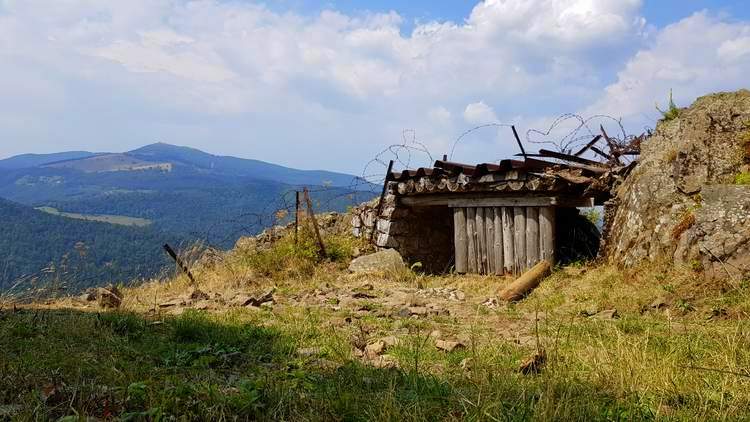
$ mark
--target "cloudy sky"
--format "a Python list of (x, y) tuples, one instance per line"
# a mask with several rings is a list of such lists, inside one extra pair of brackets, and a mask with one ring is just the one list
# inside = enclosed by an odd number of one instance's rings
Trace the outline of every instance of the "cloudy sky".
[[(515, 124), (525, 139), (529, 130), (546, 131), (557, 116), (570, 112), (584, 116), (606, 115), (621, 119), (627, 131), (636, 134), (660, 118), (654, 104), (664, 105), (671, 89), (678, 105), (687, 105), (705, 92), (750, 88), (750, 11), (745, 0), (591, 0), (381, 1), (223, 0), (0, 0), (0, 157), (29, 152), (43, 153), (67, 150), (124, 151), (157, 141), (196, 147), (212, 153), (255, 158), (301, 168), (322, 168), (360, 174), (365, 163), (390, 144), (418, 140), (436, 157), (451, 152), (453, 141), (467, 129), (486, 123)], [(463, 137), (452, 158), (472, 162), (492, 161), (517, 152), (508, 127), (490, 127)], [(426, 164), (427, 157), (415, 152), (414, 165)], [(530, 131), (529, 136), (537, 140), (543, 135)]]

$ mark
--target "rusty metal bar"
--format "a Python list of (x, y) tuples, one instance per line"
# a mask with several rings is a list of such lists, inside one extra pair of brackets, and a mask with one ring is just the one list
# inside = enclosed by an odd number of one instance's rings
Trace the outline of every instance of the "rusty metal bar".
[(180, 269), (187, 275), (190, 280), (192, 284), (196, 284), (194, 277), (187, 266), (177, 254), (171, 247), (170, 245), (165, 243), (163, 246), (164, 249), (167, 253), (177, 264)]
[(599, 141), (602, 137), (601, 135), (597, 135), (582, 148), (577, 152), (572, 155), (577, 156), (579, 156), (592, 147), (595, 143)]
[(561, 153), (548, 150), (542, 149), (538, 152), (540, 156), (545, 157), (555, 158), (559, 159), (578, 163), (593, 166), (602, 166), (602, 163), (596, 161), (583, 158), (568, 154)]
[(597, 148), (597, 147), (592, 146), (591, 149), (594, 152), (599, 155), (608, 160), (612, 160), (612, 156)]
[(516, 129), (514, 125), (510, 125), (515, 138), (521, 151), (522, 156), (526, 159), (526, 153), (519, 136)]

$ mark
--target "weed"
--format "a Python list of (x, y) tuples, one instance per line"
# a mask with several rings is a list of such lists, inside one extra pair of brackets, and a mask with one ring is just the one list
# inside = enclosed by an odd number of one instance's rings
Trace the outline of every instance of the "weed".
[(120, 336), (138, 337), (142, 334), (146, 327), (145, 321), (135, 313), (115, 311), (113, 312), (104, 313), (99, 315), (99, 322), (104, 326), (112, 330), (113, 333)]
[(673, 94), (671, 89), (670, 89), (668, 105), (666, 110), (661, 110), (657, 103), (656, 108), (662, 115), (662, 121), (671, 121), (679, 116), (680, 110), (676, 105), (673, 100)]
[(677, 241), (682, 235), (686, 231), (694, 225), (696, 221), (695, 216), (691, 209), (682, 214), (682, 216), (679, 222), (675, 226), (672, 231), (672, 238)]
[(735, 174), (734, 184), (741, 185), (749, 185), (750, 183), (750, 172), (743, 172), (736, 175)]

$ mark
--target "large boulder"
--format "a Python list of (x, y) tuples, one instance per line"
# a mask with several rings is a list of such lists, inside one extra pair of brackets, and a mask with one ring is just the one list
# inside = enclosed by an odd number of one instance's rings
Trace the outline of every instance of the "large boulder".
[(362, 256), (352, 260), (349, 267), (349, 271), (355, 273), (387, 272), (406, 268), (402, 257), (395, 249), (385, 249), (371, 254)]
[(653, 135), (642, 143), (640, 161), (626, 180), (616, 189), (614, 202), (617, 207), (612, 215), (603, 252), (613, 261), (621, 265), (630, 266), (644, 260), (663, 260), (689, 264), (696, 270), (704, 269), (708, 275), (739, 277), (749, 269), (750, 223), (750, 186), (737, 184), (750, 169), (750, 91), (743, 90), (733, 93), (720, 93), (699, 98), (691, 107), (681, 110), (676, 118), (659, 122)]

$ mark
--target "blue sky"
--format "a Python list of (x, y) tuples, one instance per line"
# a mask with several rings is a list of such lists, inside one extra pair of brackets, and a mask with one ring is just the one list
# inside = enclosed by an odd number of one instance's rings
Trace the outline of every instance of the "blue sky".
[(123, 151), (156, 141), (192, 146), (214, 153), (260, 159), (301, 168), (321, 168), (358, 173), (379, 171), (364, 165), (391, 144), (404, 143), (411, 147), (408, 165), (423, 165), (452, 150), (456, 137), (472, 127), (488, 123), (500, 125), (470, 133), (456, 146), (454, 159), (468, 162), (493, 161), (516, 153), (507, 125), (516, 124), (526, 142), (567, 143), (565, 135), (577, 126), (575, 118), (556, 123), (567, 112), (588, 119), (591, 127), (606, 126), (611, 133), (638, 134), (659, 120), (656, 104), (664, 105), (671, 89), (679, 106), (709, 92), (747, 88), (750, 71), (750, 9), (742, 1), (650, 0), (493, 0), (470, 2), (331, 0), (324, 2), (293, 0), (136, 0), (122, 1), (59, 0), (0, 0), (0, 157), (27, 152), (41, 153), (68, 150)]

